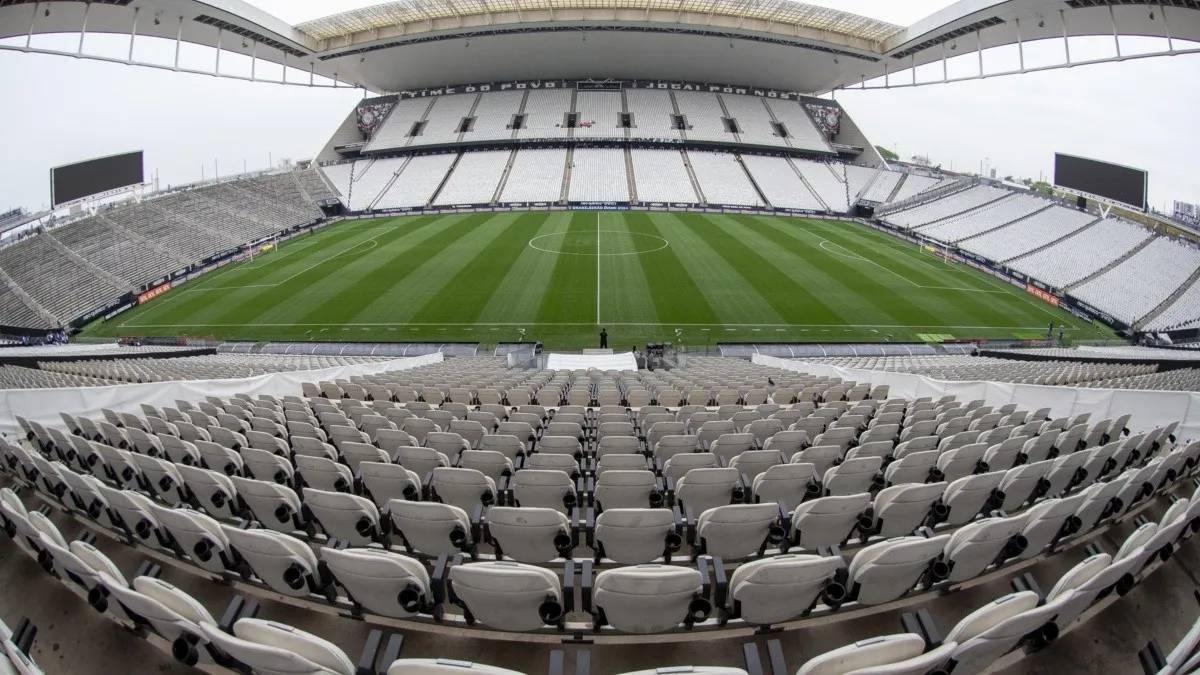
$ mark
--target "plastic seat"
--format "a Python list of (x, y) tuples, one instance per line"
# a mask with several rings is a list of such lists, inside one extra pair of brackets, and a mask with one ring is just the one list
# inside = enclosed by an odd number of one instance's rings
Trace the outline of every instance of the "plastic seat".
[(802, 503), (793, 510), (792, 519), (792, 543), (804, 549), (808, 550), (839, 545), (850, 537), (864, 512), (870, 504), (871, 498), (868, 492), (856, 495), (823, 497)]
[(925, 524), (947, 487), (947, 482), (896, 485), (885, 488), (876, 495), (873, 504), (874, 524), (872, 528), (873, 533), (886, 538), (911, 535), (915, 530)]
[(702, 468), (689, 471), (676, 485), (676, 497), (690, 513), (696, 516), (709, 509), (741, 501), (743, 488), (738, 471), (732, 468)]
[(553, 509), (530, 507), (492, 507), (487, 513), (489, 533), (499, 555), (524, 563), (544, 563), (565, 557), (569, 557), (574, 547), (571, 534), (571, 523), (565, 515)]
[(973, 519), (985, 509), (996, 508), (998, 501), (996, 491), (1005, 476), (1004, 471), (966, 476), (948, 484), (942, 500), (949, 509), (946, 522), (951, 525), (960, 525)]
[(659, 507), (663, 505), (663, 497), (654, 473), (647, 470), (612, 470), (598, 475), (593, 494), (596, 504), (601, 510), (634, 508)]
[(230, 545), (220, 524), (208, 515), (188, 509), (175, 509), (158, 506), (155, 510), (157, 519), (170, 547), (179, 555), (184, 556), (194, 564), (214, 574), (221, 574), (227, 570), (232, 560), (229, 555)]
[(602, 571), (595, 578), (592, 601), (595, 610), (605, 623), (624, 633), (645, 634), (664, 632), (682, 624), (686, 625), (705, 620), (711, 612), (711, 605), (702, 595), (702, 576), (699, 571), (691, 568), (649, 564)]
[(1004, 518), (987, 518), (965, 525), (952, 533), (944, 551), (944, 557), (950, 568), (948, 579), (952, 584), (976, 577), (994, 563), (999, 564), (1020, 554), (1027, 548), (1028, 542), (1021, 533), (1025, 522), (1025, 515)]
[(801, 463), (790, 463), (771, 466), (754, 478), (752, 485), (753, 495), (758, 502), (775, 503), (781, 506), (786, 513), (790, 513), (795, 506), (807, 499), (819, 496), (820, 488), (812, 465)]
[(881, 486), (883, 480), (880, 471), (882, 467), (882, 459), (878, 457), (866, 457), (857, 459), (848, 459), (841, 463), (828, 469), (823, 476), (822, 485), (827, 495), (840, 496), (857, 494), (868, 491), (875, 487)]
[(666, 509), (632, 508), (618, 508), (603, 511), (596, 519), (594, 535), (596, 544), (597, 557), (604, 557), (626, 565), (650, 563), (679, 549), (682, 542), (673, 513)]
[(845, 590), (837, 580), (839, 571), (845, 567), (844, 559), (836, 556), (824, 557), (812, 555), (783, 554), (740, 564), (729, 580), (728, 602), (731, 613), (752, 624), (767, 625), (792, 620), (808, 612), (820, 601), (837, 606), (845, 598)]
[(352, 545), (366, 545), (381, 538), (380, 516), (375, 504), (369, 499), (351, 494), (318, 490), (311, 488), (303, 488), (302, 493), (305, 508), (327, 536), (348, 542)]
[(243, 618), (234, 623), (232, 635), (223, 631), (212, 623), (201, 624), (205, 637), (223, 652), (242, 664), (251, 672), (267, 675), (290, 675), (298, 673), (317, 673), (323, 675), (356, 675), (355, 664), (335, 645), (315, 635), (281, 624), (257, 619)]
[(431, 602), (430, 579), (425, 567), (417, 560), (391, 552), (370, 548), (354, 548), (344, 549), (322, 548), (319, 557), (327, 566), (334, 579), (346, 592), (351, 600), (366, 611), (383, 616), (403, 618), (418, 614)]
[(923, 675), (940, 671), (953, 652), (956, 643), (946, 642), (938, 648), (927, 652), (924, 638), (919, 635), (910, 633), (875, 637), (853, 643), (810, 659), (797, 671), (796, 675)]
[(953, 653), (954, 672), (969, 675), (984, 672), (992, 663), (1013, 649), (1028, 635), (1034, 633), (1043, 627), (1051, 617), (1048, 609), (1039, 607), (1039, 596), (1031, 590), (1006, 595), (974, 611), (962, 619), (946, 634), (945, 642), (956, 643)]
[(467, 563), (451, 567), (449, 574), (452, 597), (468, 612), (468, 622), (479, 621), (485, 625), (515, 631), (532, 631), (547, 625), (558, 625), (564, 618), (561, 584), (556, 573), (550, 570), (508, 561)]
[(273, 590), (282, 594), (294, 597), (305, 597), (320, 588), (318, 562), (309, 545), (289, 535), (265, 529), (244, 529), (222, 525), (222, 529), (230, 546), (245, 562), (257, 577)]
[(930, 538), (914, 537), (901, 537), (870, 545), (858, 551), (850, 563), (848, 574), (852, 597), (864, 605), (882, 604), (902, 597), (923, 580), (938, 581), (942, 575), (934, 573), (933, 567), (951, 538), (948, 534)]
[(385, 510), (392, 520), (394, 532), (402, 538), (407, 550), (430, 556), (451, 555), (467, 550), (474, 545), (471, 519), (467, 512), (455, 506), (434, 502), (424, 502), (393, 500), (387, 503)]
[(697, 520), (696, 534), (700, 551), (727, 560), (737, 560), (761, 553), (769, 546), (778, 546), (786, 541), (787, 530), (781, 522), (779, 507), (772, 503), (736, 504), (713, 507), (702, 512)]
[(497, 495), (495, 482), (477, 470), (471, 469), (439, 467), (433, 470), (429, 483), (431, 494), (439, 501), (470, 511), (481, 505), (487, 506), (495, 503)]
[(231, 479), (236, 487), (238, 496), (244, 502), (256, 521), (264, 527), (280, 532), (289, 533), (301, 528), (302, 505), (298, 496), (291, 488), (273, 483), (234, 476)]
[(565, 514), (578, 504), (574, 480), (564, 471), (531, 469), (527, 468), (514, 474), (511, 479), (510, 488), (517, 505), (525, 507), (549, 508)]

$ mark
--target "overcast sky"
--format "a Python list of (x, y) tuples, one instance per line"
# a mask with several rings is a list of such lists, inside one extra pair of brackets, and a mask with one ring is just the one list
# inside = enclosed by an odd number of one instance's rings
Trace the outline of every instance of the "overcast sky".
[[(48, 170), (57, 164), (144, 148), (148, 178), (158, 174), (162, 187), (213, 176), (268, 166), (268, 160), (312, 158), (361, 96), (361, 91), (320, 89), (245, 82), (52, 56), (0, 52), (0, 87), (9, 102), (0, 111), (4, 158), (0, 165), (0, 212), (14, 206), (41, 209), (49, 202)], [(1200, 54), (1131, 61), (968, 82), (889, 90), (838, 92), (837, 98), (873, 142), (898, 150), (905, 158), (918, 153), (954, 170), (977, 171), (984, 160), (1002, 176), (1049, 177), (1054, 151), (1100, 158), (1150, 170), (1150, 203), (1166, 211), (1173, 199), (1200, 202), (1200, 134), (1194, 133), (1200, 110)], [(809, 0), (906, 26), (952, 3), (945, 0)], [(292, 24), (338, 11), (375, 4), (376, 0), (249, 0)], [(1111, 55), (1112, 39), (1072, 40), (1072, 54), (1076, 59)], [(1025, 54), (1030, 65), (1061, 60), (1061, 44), (1030, 45)], [(84, 49), (93, 53), (121, 53), (126, 41), (91, 35)], [(988, 71), (1016, 67), (1014, 48), (988, 52)], [(970, 57), (951, 62), (951, 75), (974, 73), (975, 59)], [(1157, 48), (1155, 40), (1122, 40), (1125, 52)], [(184, 65), (212, 63), (199, 48), (184, 53)], [(162, 47), (141, 45), (137, 57), (154, 61)], [(57, 37), (37, 37), (35, 43), (58, 48)], [(922, 76), (940, 78), (940, 65)]]

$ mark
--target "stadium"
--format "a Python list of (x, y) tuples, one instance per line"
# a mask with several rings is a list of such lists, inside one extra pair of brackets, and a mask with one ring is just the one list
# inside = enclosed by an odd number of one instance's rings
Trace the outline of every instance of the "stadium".
[[(1181, 64), (1199, 73), (1200, 4), (1191, 0), (956, 0), (903, 24), (874, 18), (870, 3), (792, 0), (402, 0), (295, 3), (241, 0), (0, 0), (0, 82), (48, 79), (38, 73), (49, 60), (100, 75), (106, 96), (66, 82), (56, 91), (7, 85), (11, 108), (39, 109), (51, 136), (20, 139), (20, 124), (7, 127), (1, 196), (15, 201), (0, 215), (0, 673), (213, 672), (263, 675), (970, 675), (975, 673), (1200, 673), (1200, 208), (1184, 201), (1195, 170), (1187, 150), (1199, 109), (1176, 116), (1153, 79), (1125, 87), (1114, 75), (1111, 111), (1068, 105), (1085, 71), (1116, 73), (1140, 62)], [(996, 115), (968, 121), (971, 137), (953, 139), (973, 160), (1002, 148), (1053, 157), (1053, 176), (1024, 179), (913, 155), (907, 160), (882, 143), (911, 121), (871, 92), (914, 92), (944, 99), (1054, 73), (1059, 88), (1012, 100), (983, 91)], [(201, 145), (220, 133), (257, 149), (249, 124), (307, 148), (305, 158), (223, 173)], [(1073, 109), (1088, 156), (1033, 127)], [(146, 141), (145, 149), (114, 149), (128, 131), (86, 121), (120, 108)], [(335, 119), (286, 105), (290, 91), (340, 98)], [(1145, 142), (1115, 150), (1116, 125), (1145, 130)], [(1113, 120), (1122, 98), (1144, 103), (1141, 119)], [(48, 168), (49, 203), (23, 179)], [(176, 113), (150, 120), (150, 111), (180, 91)], [(1017, 139), (1000, 132), (1002, 115), (1029, 126)], [(324, 127), (297, 139), (293, 121)], [(925, 127), (960, 128), (935, 113)], [(176, 165), (203, 161), (199, 180)], [(226, 83), (233, 96), (199, 100)], [(134, 82), (126, 102), (113, 82)]]

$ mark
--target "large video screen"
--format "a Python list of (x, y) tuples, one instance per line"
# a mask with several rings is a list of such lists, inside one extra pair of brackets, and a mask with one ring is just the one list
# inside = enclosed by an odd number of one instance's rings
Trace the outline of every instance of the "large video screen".
[(1055, 157), (1055, 185), (1106, 198), (1142, 209), (1146, 209), (1147, 189), (1147, 173), (1142, 170), (1092, 159), (1057, 153)]
[(88, 196), (128, 186), (142, 183), (144, 179), (142, 150), (129, 153), (94, 159), (51, 169), (51, 190), (52, 202), (55, 207)]

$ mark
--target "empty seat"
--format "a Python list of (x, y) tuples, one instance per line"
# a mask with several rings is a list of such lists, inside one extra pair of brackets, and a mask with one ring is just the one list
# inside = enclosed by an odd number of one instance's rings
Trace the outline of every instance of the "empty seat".
[(702, 575), (695, 569), (662, 565), (649, 564), (603, 571), (595, 578), (592, 601), (598, 618), (597, 623), (610, 625), (622, 632), (640, 634), (664, 632), (683, 624), (687, 625), (706, 620), (711, 610), (711, 604), (702, 596)]
[(597, 518), (594, 532), (597, 557), (604, 557), (623, 564), (639, 564), (652, 562), (679, 549), (681, 542), (678, 526), (671, 511), (666, 509), (630, 508), (604, 510)]
[(950, 538), (948, 534), (929, 538), (917, 537), (901, 537), (873, 544), (858, 551), (850, 563), (848, 574), (852, 597), (862, 604), (871, 605), (889, 602), (903, 596), (923, 580), (928, 583), (941, 580), (947, 572), (945, 565), (938, 560)]
[(792, 517), (792, 530), (791, 543), (807, 550), (839, 545), (849, 538), (871, 500), (870, 495), (866, 493), (856, 495), (823, 497), (802, 503), (794, 509)]
[(434, 502), (426, 502), (391, 500), (385, 508), (393, 523), (393, 531), (400, 536), (407, 550), (433, 556), (445, 554), (451, 555), (469, 549), (473, 544), (471, 520), (467, 512), (456, 506)]
[(488, 626), (514, 631), (530, 631), (549, 625), (558, 625), (564, 617), (561, 583), (556, 573), (546, 569), (509, 561), (494, 561), (452, 566), (449, 572), (451, 594), (467, 611), (468, 622), (478, 621)]
[(317, 560), (310, 547), (305, 543), (288, 535), (264, 529), (253, 529), (245, 530), (223, 525), (222, 529), (230, 546), (246, 563), (256, 576), (276, 592), (293, 597), (305, 597), (321, 587)]
[(523, 563), (546, 563), (562, 557), (569, 557), (574, 547), (571, 534), (571, 521), (564, 515), (555, 509), (530, 507), (508, 507), (496, 506), (487, 511), (488, 530), (498, 556), (504, 556)]
[(223, 652), (245, 667), (250, 672), (277, 675), (296, 673), (317, 673), (335, 675), (356, 675), (355, 664), (335, 645), (317, 636), (279, 623), (243, 617), (233, 625), (232, 634), (225, 632), (212, 623), (201, 623), (202, 634)]
[(837, 581), (839, 571), (845, 567), (844, 559), (837, 556), (824, 557), (811, 555), (783, 554), (744, 563), (735, 570), (729, 581), (728, 612), (752, 624), (765, 625), (787, 621), (807, 613), (820, 600), (835, 607), (844, 599), (846, 590)]
[(878, 675), (920, 675), (937, 672), (949, 659), (956, 644), (948, 642), (933, 650), (926, 652), (925, 639), (919, 635), (910, 633), (877, 637), (859, 641), (810, 659), (798, 670), (796, 675), (848, 675), (855, 673)]

